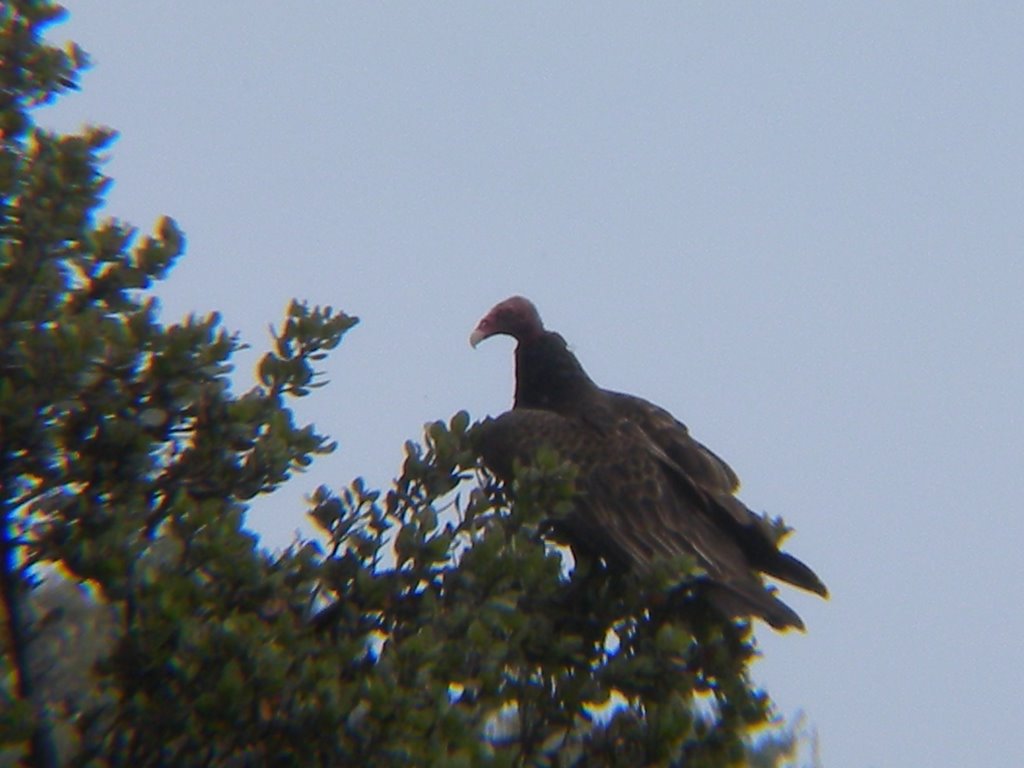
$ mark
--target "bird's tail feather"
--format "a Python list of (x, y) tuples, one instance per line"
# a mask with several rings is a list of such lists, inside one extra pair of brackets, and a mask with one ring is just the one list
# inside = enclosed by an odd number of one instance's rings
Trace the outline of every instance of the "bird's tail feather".
[(829, 593), (825, 585), (811, 568), (798, 559), (784, 552), (777, 552), (768, 563), (760, 564), (761, 570), (768, 574), (793, 585), (827, 598)]
[(715, 608), (728, 618), (750, 615), (761, 618), (774, 628), (780, 630), (794, 628), (803, 631), (805, 626), (798, 614), (771, 593), (759, 585), (740, 585), (712, 582), (707, 584), (705, 593)]

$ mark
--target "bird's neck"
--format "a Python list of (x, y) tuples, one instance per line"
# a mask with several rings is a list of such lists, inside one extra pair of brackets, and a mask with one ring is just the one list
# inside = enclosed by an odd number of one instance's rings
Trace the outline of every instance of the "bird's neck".
[(547, 332), (537, 337), (519, 343), (516, 350), (516, 381), (515, 408), (537, 408), (568, 414), (582, 407), (596, 387), (559, 334)]

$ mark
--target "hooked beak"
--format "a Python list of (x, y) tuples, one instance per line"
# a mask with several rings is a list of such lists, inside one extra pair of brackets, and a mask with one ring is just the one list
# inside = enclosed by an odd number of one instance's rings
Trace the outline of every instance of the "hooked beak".
[(478, 326), (470, 335), (469, 340), (471, 347), (475, 349), (478, 344), (483, 340), (488, 337), (489, 334)]

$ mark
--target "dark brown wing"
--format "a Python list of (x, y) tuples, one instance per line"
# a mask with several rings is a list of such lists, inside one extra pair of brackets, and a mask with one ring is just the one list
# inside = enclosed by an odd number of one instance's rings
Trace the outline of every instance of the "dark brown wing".
[(691, 436), (687, 427), (666, 410), (642, 398), (632, 395), (604, 390), (603, 393), (616, 413), (634, 422), (684, 471), (704, 490), (731, 493), (738, 491), (740, 483), (738, 476), (724, 460)]
[(747, 507), (735, 494), (739, 486), (738, 477), (723, 460), (691, 436), (687, 428), (667, 411), (639, 397), (615, 392), (603, 391), (604, 398), (614, 413), (635, 423), (668, 457), (681, 472), (676, 481), (706, 495), (708, 514), (740, 546), (753, 568), (823, 596), (828, 596), (827, 588), (808, 566), (790, 555), (779, 550), (774, 536), (767, 521)]
[(657, 563), (684, 556), (694, 559), (706, 572), (712, 599), (727, 615), (759, 615), (775, 627), (804, 626), (797, 615), (765, 589), (753, 572), (741, 547), (709, 516), (704, 496), (681, 481), (681, 470), (636, 424), (625, 418), (597, 429), (550, 411), (518, 408), (495, 419), (486, 420), (477, 428), (478, 447), (485, 463), (500, 477), (510, 480), (515, 462), (530, 463), (544, 445), (578, 467), (577, 497), (573, 513), (557, 525), (573, 546), (616, 565), (642, 573), (651, 571)]

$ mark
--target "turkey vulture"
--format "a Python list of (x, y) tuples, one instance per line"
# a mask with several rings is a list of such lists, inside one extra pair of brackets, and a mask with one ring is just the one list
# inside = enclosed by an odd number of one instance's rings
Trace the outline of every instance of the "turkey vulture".
[(639, 397), (601, 389), (591, 380), (560, 334), (545, 330), (534, 304), (518, 295), (497, 304), (480, 322), (469, 339), (474, 346), (492, 335), (505, 334), (517, 339), (514, 410), (481, 424), (478, 444), (483, 461), (502, 479), (510, 479), (514, 461), (529, 462), (544, 444), (577, 466), (578, 499), (573, 513), (559, 525), (573, 547), (605, 559), (610, 565), (647, 573), (659, 562), (683, 555), (694, 558), (707, 575), (705, 591), (717, 607), (728, 615), (757, 615), (776, 628), (803, 627), (800, 617), (762, 585), (758, 571), (827, 597), (827, 588), (809, 567), (777, 548), (777, 536), (766, 519), (750, 511), (735, 495), (739, 485), (737, 476), (721, 458), (690, 436), (686, 427), (663, 409)]

